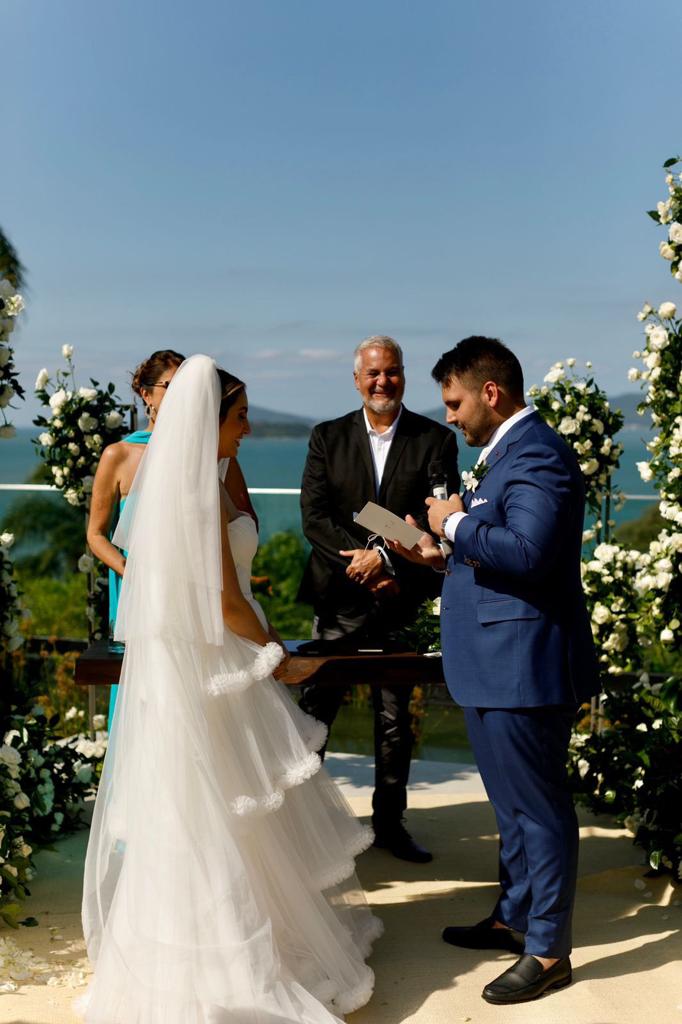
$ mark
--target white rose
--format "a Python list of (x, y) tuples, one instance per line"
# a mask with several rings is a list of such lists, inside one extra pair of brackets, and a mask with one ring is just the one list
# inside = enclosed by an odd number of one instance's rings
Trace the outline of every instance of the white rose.
[(78, 395), (85, 400), (90, 401), (96, 398), (98, 393), (96, 389), (92, 388), (84, 387), (80, 387), (78, 390)]
[(93, 726), (95, 730), (102, 730), (106, 728), (107, 721), (105, 715), (101, 714), (98, 714), (93, 717)]
[(72, 488), (68, 488), (64, 493), (64, 496), (68, 503), (73, 506), (78, 506), (79, 502), (79, 497), (77, 491)]
[(122, 422), (123, 418), (119, 412), (115, 411), (111, 411), (105, 418), (105, 425), (109, 430), (116, 429)]
[(54, 439), (53, 435), (48, 432), (44, 432), (39, 435), (38, 440), (42, 446), (47, 447), (54, 445)]
[(24, 310), (25, 304), (22, 296), (18, 293), (5, 300), (5, 310), (4, 308), (5, 315), (11, 317), (16, 316)]
[(580, 464), (580, 468), (584, 475), (591, 475), (595, 473), (599, 467), (598, 459), (592, 458), (583, 463)]
[(653, 478), (653, 473), (649, 463), (645, 461), (635, 463), (641, 478), (644, 482), (650, 482)]
[(595, 418), (592, 422), (592, 426), (596, 433), (600, 435), (604, 433), (604, 424), (600, 420)]
[(74, 346), (67, 344), (63, 344), (61, 350), (63, 358), (69, 359), (72, 357), (74, 350)]
[(24, 810), (30, 806), (30, 801), (28, 797), (24, 792), (20, 791), (14, 798), (14, 806), (19, 810)]
[(576, 419), (569, 417), (564, 417), (558, 425), (558, 432), (562, 434), (567, 435), (578, 433), (579, 429), (579, 424)]
[(662, 257), (667, 260), (671, 261), (675, 259), (676, 255), (676, 251), (668, 242), (662, 241), (659, 246), (659, 252)]
[(571, 368), (575, 365), (576, 361), (577, 360), (573, 357), (569, 357), (566, 361), (566, 365)]
[(94, 561), (92, 557), (84, 553), (78, 560), (78, 570), (83, 573), (89, 573), (92, 569), (94, 565)]
[(62, 388), (60, 388), (50, 397), (49, 402), (50, 407), (55, 413), (59, 411), (67, 399), (66, 391)]
[(554, 366), (547, 374), (544, 378), (544, 382), (548, 384), (554, 384), (565, 377), (565, 370), (560, 366)]
[(75, 772), (75, 777), (77, 781), (83, 784), (89, 784), (92, 778), (93, 770), (92, 766), (88, 764), (89, 765), (80, 765)]
[(75, 456), (78, 456), (80, 452), (80, 448), (75, 442), (70, 442), (67, 447), (70, 453)]
[(636, 368), (630, 368), (628, 372), (628, 380), (632, 382), (639, 380), (640, 375), (640, 371)]
[(0, 536), (0, 547), (8, 549), (13, 545), (14, 541), (14, 534), (8, 531), (1, 533)]
[(658, 351), (652, 351), (647, 354), (644, 360), (645, 364), (650, 371), (659, 365), (660, 365), (661, 359), (660, 355)]
[(667, 627), (660, 631), (659, 637), (661, 642), (666, 643), (672, 643), (674, 640), (674, 634), (672, 630)]
[(611, 613), (607, 607), (600, 603), (597, 603), (594, 608), (592, 615), (593, 621), (600, 625), (601, 625), (609, 621), (612, 617)]
[(44, 368), (40, 370), (35, 382), (35, 390), (40, 390), (44, 389), (45, 385), (49, 380), (49, 374), (48, 369)]
[(676, 222), (670, 223), (669, 234), (669, 240), (676, 244), (682, 244), (682, 224)]
[(79, 427), (83, 433), (88, 433), (93, 431), (97, 426), (97, 419), (88, 413), (82, 413), (77, 422)]
[(0, 748), (0, 762), (9, 766), (15, 766), (20, 764), (22, 759), (21, 753), (15, 748), (5, 743)]
[(672, 302), (664, 302), (659, 306), (658, 315), (661, 319), (673, 319), (676, 314), (676, 305)]

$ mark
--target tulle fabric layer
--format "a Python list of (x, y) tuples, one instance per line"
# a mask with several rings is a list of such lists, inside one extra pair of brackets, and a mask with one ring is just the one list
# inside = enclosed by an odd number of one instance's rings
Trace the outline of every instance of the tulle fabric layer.
[(354, 872), (353, 858), (371, 842), (371, 831), (353, 819), (344, 798), (322, 770), (316, 752), (324, 738), (324, 727), (302, 713), (268, 671), (270, 653), (226, 632), (222, 648), (159, 637), (128, 641), (117, 708), (93, 821), (84, 882), (83, 917), (88, 953), (97, 966), (83, 1015), (89, 1024), (331, 1024), (370, 999), (374, 976), (364, 961), (382, 927), (368, 908)]

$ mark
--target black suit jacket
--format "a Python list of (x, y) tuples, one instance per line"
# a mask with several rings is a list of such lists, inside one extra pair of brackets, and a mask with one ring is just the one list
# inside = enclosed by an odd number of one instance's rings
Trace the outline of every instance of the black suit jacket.
[[(367, 501), (372, 500), (403, 518), (409, 513), (427, 530), (425, 500), (431, 493), (428, 477), (429, 462), (441, 459), (449, 493), (458, 492), (457, 441), (451, 429), (428, 418), (411, 412), (403, 407), (383, 473), (380, 490), (377, 494), (371, 449), (362, 409), (316, 426), (312, 431), (302, 483), (301, 500), (303, 531), (312, 548), (298, 597), (313, 604), (316, 614), (322, 616), (334, 611), (353, 616), (370, 613), (380, 605), (367, 589), (352, 581), (344, 574), (350, 560), (338, 554), (339, 550), (365, 548), (369, 535), (367, 530), (353, 523), (353, 513), (359, 512)], [(397, 624), (406, 621), (423, 599), (440, 593), (441, 578), (431, 570), (414, 565), (396, 555), (391, 557), (401, 594), (390, 602), (390, 620)]]

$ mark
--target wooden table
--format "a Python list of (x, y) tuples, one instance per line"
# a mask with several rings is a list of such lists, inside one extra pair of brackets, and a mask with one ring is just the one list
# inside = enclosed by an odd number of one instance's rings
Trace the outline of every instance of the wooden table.
[[(362, 682), (372, 686), (444, 684), (441, 657), (399, 651), (387, 652), (354, 651), (347, 653), (337, 653), (333, 648), (320, 645), (316, 648), (310, 641), (287, 641), (286, 645), (292, 655), (286, 674), (281, 681), (294, 687), (308, 681), (327, 686), (348, 686)], [(75, 683), (90, 687), (89, 706), (91, 729), (94, 715), (96, 685), (118, 685), (123, 657), (123, 650), (110, 650), (106, 640), (91, 645), (80, 654), (75, 667)], [(299, 648), (309, 649), (300, 653)]]

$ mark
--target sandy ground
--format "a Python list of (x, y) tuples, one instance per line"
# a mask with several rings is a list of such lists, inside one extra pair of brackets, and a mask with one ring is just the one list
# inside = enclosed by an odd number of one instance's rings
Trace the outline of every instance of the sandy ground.
[[(640, 1024), (682, 1024), (682, 888), (675, 889), (664, 879), (648, 879), (629, 836), (604, 819), (581, 813), (581, 863), (575, 920), (574, 985), (536, 1001), (515, 1007), (491, 1007), (480, 998), (482, 987), (514, 961), (513, 955), (457, 950), (440, 941), (440, 931), (448, 923), (473, 923), (488, 914), (494, 900), (497, 842), (494, 819), (472, 767), (419, 762), (414, 767), (411, 786), (409, 829), (435, 852), (433, 864), (421, 866), (398, 861), (382, 851), (369, 850), (357, 864), (368, 898), (385, 922), (386, 930), (371, 961), (378, 979), (373, 999), (365, 1008), (348, 1018), (348, 1024), (487, 1024)], [(40, 919), (39, 928), (0, 931), (50, 963), (55, 984), (25, 985), (18, 992), (0, 995), (0, 1024), (79, 1024), (71, 1003), (83, 991), (78, 972), (89, 973), (80, 927), (81, 871), (88, 833), (84, 831), (38, 855), (38, 872), (25, 912)], [(351, 755), (331, 755), (328, 764), (360, 817), (370, 812), (371, 762)]]

